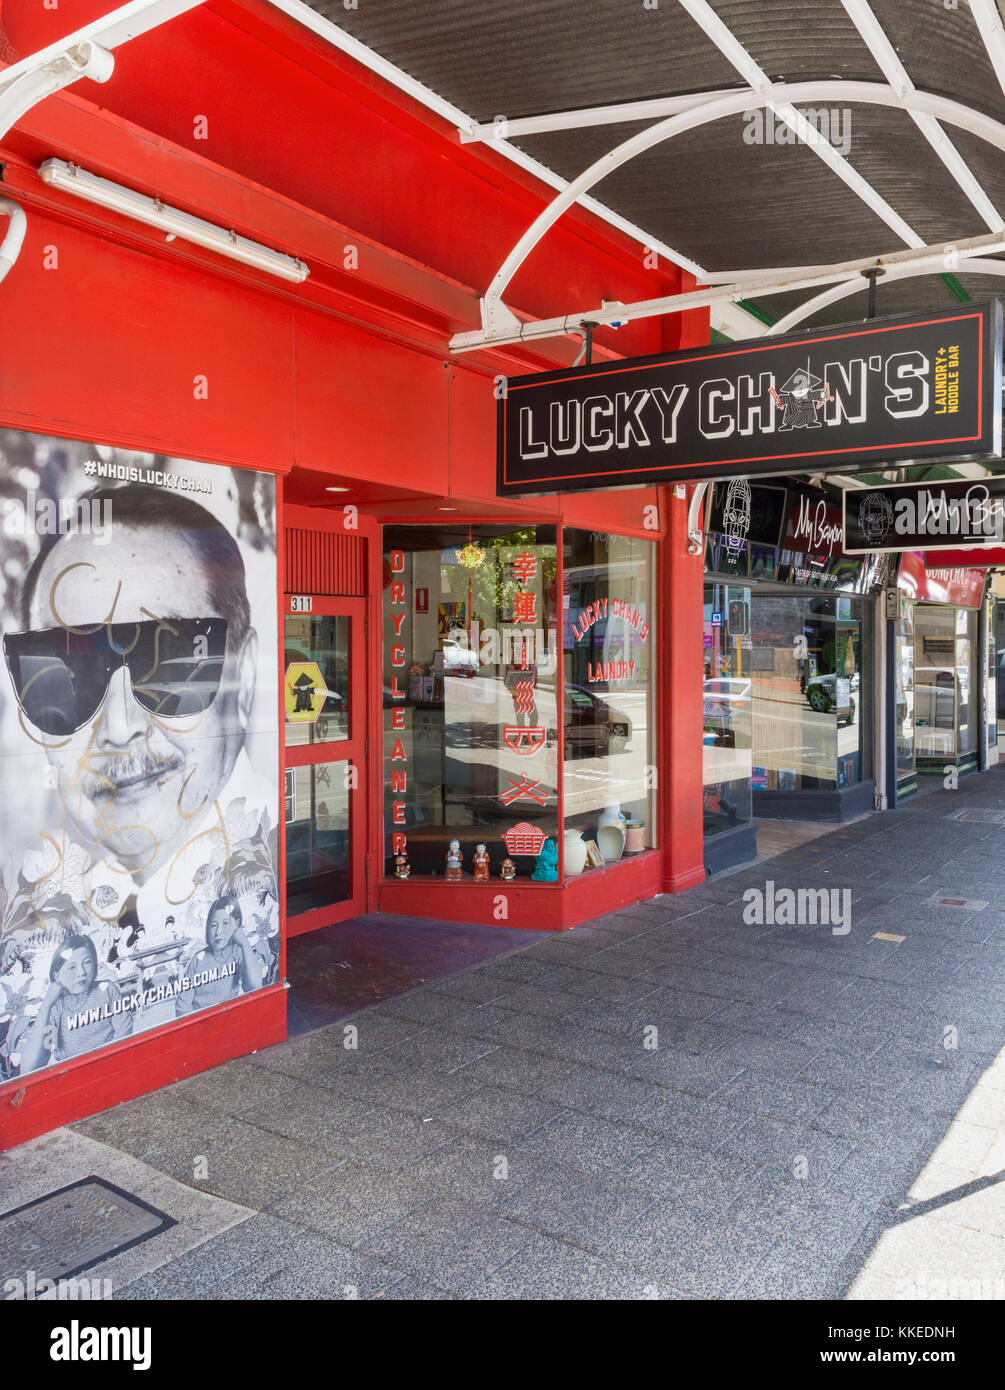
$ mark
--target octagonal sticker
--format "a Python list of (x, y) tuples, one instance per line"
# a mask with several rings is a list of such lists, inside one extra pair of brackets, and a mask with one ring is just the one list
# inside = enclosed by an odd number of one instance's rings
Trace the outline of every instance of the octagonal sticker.
[(287, 721), (294, 724), (314, 724), (319, 717), (329, 693), (317, 662), (304, 660), (291, 663), (286, 670), (284, 682), (284, 701)]

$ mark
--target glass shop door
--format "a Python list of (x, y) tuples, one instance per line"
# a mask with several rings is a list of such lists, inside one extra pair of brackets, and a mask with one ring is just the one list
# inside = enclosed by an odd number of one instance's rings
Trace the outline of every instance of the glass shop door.
[(285, 869), (288, 935), (295, 936), (365, 912), (366, 779), (365, 774), (366, 731), (363, 599), (302, 595), (285, 595), (283, 694), (285, 713), (284, 809), (285, 829)]

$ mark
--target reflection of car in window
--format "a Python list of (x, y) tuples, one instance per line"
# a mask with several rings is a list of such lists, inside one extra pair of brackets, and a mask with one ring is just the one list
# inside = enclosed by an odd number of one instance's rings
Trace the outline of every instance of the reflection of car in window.
[(223, 665), (222, 657), (196, 659), (174, 658), (158, 662), (151, 674), (152, 679), (136, 682), (146, 695), (160, 696), (165, 708), (169, 703), (172, 718), (196, 714), (206, 710), (220, 687)]
[(846, 686), (839, 686), (836, 674), (814, 676), (807, 681), (805, 695), (812, 709), (820, 713), (828, 713), (837, 706), (838, 724), (851, 724), (855, 715), (855, 702), (849, 693), (847, 697), (847, 704), (837, 704), (839, 697), (846, 688), (850, 693), (851, 681), (847, 682)]
[(740, 677), (719, 677), (705, 680), (703, 691), (704, 695), (703, 714), (706, 728), (715, 727), (728, 728), (737, 716), (742, 714), (750, 703), (752, 684), (750, 680)]
[(630, 718), (618, 709), (579, 685), (566, 682), (564, 707), (565, 741), (566, 756), (614, 754), (625, 750), (631, 739), (632, 725)]
[(445, 673), (471, 676), (477, 674), (480, 664), (478, 654), (470, 650), (454, 635), (443, 639), (442, 650), (437, 656), (442, 656), (442, 668)]

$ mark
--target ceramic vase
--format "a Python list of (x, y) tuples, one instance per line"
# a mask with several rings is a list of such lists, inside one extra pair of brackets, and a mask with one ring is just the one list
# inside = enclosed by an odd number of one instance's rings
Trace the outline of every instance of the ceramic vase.
[(587, 856), (587, 847), (581, 836), (581, 832), (573, 828), (567, 828), (564, 834), (563, 848), (564, 854), (564, 870), (566, 877), (580, 874), (585, 868)]
[(626, 834), (626, 822), (618, 806), (610, 806), (603, 811), (598, 821), (596, 841), (601, 854), (606, 862), (614, 862), (620, 859), (624, 851)]

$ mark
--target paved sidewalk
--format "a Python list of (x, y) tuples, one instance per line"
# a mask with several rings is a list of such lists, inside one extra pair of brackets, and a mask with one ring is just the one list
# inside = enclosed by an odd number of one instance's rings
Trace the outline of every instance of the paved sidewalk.
[[(116, 1290), (119, 1297), (658, 1298), (1005, 1297), (1005, 1068), (997, 1058), (1005, 1040), (1005, 769), (923, 797), (897, 814), (877, 815), (691, 892), (635, 906), (357, 1013), (358, 1050), (344, 1047), (344, 1023), (315, 1031), (93, 1118), (73, 1128), (186, 1184), (241, 1205), (246, 1217)], [(745, 889), (850, 889), (852, 928), (745, 924)]]

